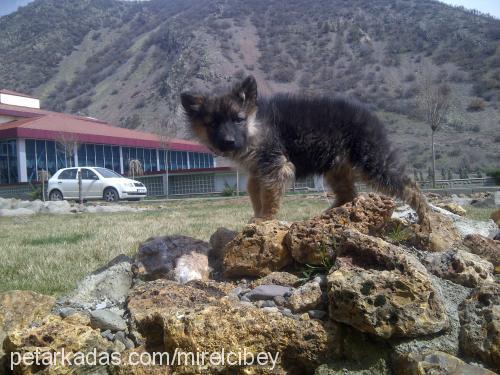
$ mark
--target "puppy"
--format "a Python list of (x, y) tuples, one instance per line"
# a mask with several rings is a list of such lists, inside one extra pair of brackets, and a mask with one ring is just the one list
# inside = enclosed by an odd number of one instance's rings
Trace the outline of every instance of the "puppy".
[(382, 193), (399, 197), (408, 203), (417, 213), (421, 222), (427, 222), (429, 207), (417, 184), (404, 174), (396, 154), (392, 149), (384, 126), (376, 116), (361, 105), (341, 98), (323, 97), (309, 97), (297, 95), (278, 95), (268, 98), (258, 98), (256, 80), (250, 75), (224, 95), (216, 96), (188, 93), (181, 93), (181, 101), (191, 128), (200, 141), (217, 154), (230, 158), (249, 171), (248, 190), (256, 219), (264, 220), (274, 219), (279, 209), (281, 197), (291, 179), (322, 174), (336, 196), (335, 207), (350, 201), (356, 196), (355, 181), (359, 179), (368, 183)]

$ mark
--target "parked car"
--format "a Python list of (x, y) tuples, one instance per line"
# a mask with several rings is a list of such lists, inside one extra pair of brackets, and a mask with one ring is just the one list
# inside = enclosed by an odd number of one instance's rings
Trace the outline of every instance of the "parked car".
[(109, 202), (115, 202), (121, 199), (130, 200), (139, 200), (147, 195), (147, 190), (143, 183), (130, 179), (126, 178), (111, 170), (99, 167), (78, 167), (73, 168), (66, 168), (58, 170), (48, 181), (48, 192), (50, 200), (75, 199), (79, 199), (79, 194), (78, 171), (81, 171), (82, 179), (82, 196), (84, 200), (95, 199), (103, 199)]

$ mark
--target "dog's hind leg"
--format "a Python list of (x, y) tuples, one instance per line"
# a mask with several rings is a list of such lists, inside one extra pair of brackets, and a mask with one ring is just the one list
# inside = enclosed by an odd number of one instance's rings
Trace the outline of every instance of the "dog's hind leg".
[(346, 203), (351, 201), (355, 198), (357, 194), (355, 186), (355, 179), (354, 172), (352, 168), (348, 163), (344, 163), (329, 170), (325, 175), (325, 179), (327, 183), (335, 194), (336, 196), (335, 202), (333, 203), (332, 207), (338, 207)]
[(254, 217), (260, 217), (262, 209), (261, 194), (260, 182), (258, 178), (254, 175), (250, 174), (248, 180), (247, 187), (247, 191), (249, 195), (252, 205), (254, 212)]

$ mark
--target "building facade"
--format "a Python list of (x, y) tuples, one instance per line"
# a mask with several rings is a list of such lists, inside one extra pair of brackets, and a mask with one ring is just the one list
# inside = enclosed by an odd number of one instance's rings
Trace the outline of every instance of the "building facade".
[(131, 160), (139, 160), (146, 175), (164, 173), (167, 169), (172, 172), (193, 171), (211, 171), (218, 170), (214, 157), (206, 147), (194, 142), (176, 139), (163, 140), (153, 134), (120, 128), (96, 119), (42, 110), (38, 99), (22, 94), (6, 90), (0, 90), (0, 185), (38, 181), (42, 171), (47, 171), (51, 175), (61, 168), (77, 166), (96, 166), (108, 168), (124, 175), (129, 175), (129, 164)]

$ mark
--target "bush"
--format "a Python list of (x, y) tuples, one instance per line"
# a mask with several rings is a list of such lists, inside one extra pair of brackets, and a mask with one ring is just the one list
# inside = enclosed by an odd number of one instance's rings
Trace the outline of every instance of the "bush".
[(494, 178), (496, 184), (499, 185), (500, 185), (500, 168), (495, 168), (497, 169), (493, 169), (487, 172), (487, 175)]
[(484, 100), (480, 98), (476, 98), (471, 101), (468, 106), (467, 109), (469, 112), (476, 112), (484, 110), (486, 106), (486, 102)]
[(236, 190), (236, 186), (231, 186), (226, 182), (225, 181), (225, 186), (221, 193), (221, 195), (227, 197), (231, 196), (235, 196), (237, 191)]

